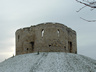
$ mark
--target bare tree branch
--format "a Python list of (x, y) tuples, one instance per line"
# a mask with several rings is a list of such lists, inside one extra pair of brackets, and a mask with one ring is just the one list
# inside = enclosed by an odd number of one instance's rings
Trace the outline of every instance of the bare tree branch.
[[(75, 12), (80, 12), (83, 8), (88, 7), (92, 8), (89, 10), (92, 11), (96, 8), (96, 0), (90, 0), (92, 1), (88, 0), (75, 0), (79, 3), (84, 5), (86, 5), (82, 7), (77, 11)], [(83, 20), (89, 22), (96, 22), (96, 20), (88, 20), (81, 17), (79, 17)]]
[[(87, 3), (82, 2), (82, 0), (80, 2), (79, 0), (75, 0), (78, 2), (84, 5), (92, 8), (96, 8), (96, 1), (90, 2), (87, 0)], [(84, 1), (86, 0), (83, 0)]]
[(96, 20), (88, 20), (81, 17), (79, 17), (83, 20), (89, 22), (96, 22)]
[(86, 7), (87, 6), (84, 6), (77, 11), (75, 12), (78, 12), (82, 10), (82, 9)]

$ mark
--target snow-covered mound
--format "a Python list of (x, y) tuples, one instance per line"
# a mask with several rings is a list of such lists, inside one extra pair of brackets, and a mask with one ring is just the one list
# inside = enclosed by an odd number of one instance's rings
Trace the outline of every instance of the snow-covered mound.
[(37, 53), (26, 54), (22, 55), (18, 55), (14, 57), (10, 58), (6, 60), (1, 63), (0, 64), (0, 72), (96, 72), (96, 60), (94, 60), (90, 58), (80, 55), (68, 53), (60, 52), (42, 52), (44, 53), (40, 53), (38, 56)]

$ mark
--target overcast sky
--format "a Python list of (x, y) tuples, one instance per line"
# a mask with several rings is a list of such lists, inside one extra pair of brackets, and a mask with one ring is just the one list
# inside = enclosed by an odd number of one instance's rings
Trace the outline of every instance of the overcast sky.
[(56, 22), (61, 23), (71, 28), (77, 32), (77, 40), (78, 54), (84, 55), (90, 57), (94, 59), (96, 59), (96, 26), (96, 22), (87, 22), (79, 18), (82, 17), (86, 19), (91, 20), (96, 19), (96, 10), (90, 11), (90, 8), (87, 7), (83, 9), (78, 13), (76, 11), (80, 9), (83, 5), (82, 5), (78, 3), (74, 0), (0, 0), (0, 62), (14, 55), (15, 53), (15, 33), (17, 29), (25, 27), (30, 27), (32, 25), (36, 25), (41, 23), (50, 22)]

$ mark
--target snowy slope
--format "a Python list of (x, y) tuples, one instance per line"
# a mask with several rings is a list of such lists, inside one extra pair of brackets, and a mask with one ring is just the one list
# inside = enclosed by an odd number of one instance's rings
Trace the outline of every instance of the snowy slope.
[(0, 64), (0, 72), (96, 72), (96, 60), (94, 60), (90, 58), (80, 55), (68, 53), (60, 52), (52, 52), (46, 53), (48, 52), (45, 52), (41, 53), (38, 55), (35, 53), (20, 55), (16, 56), (12, 58), (10, 58), (5, 61), (1, 63)]

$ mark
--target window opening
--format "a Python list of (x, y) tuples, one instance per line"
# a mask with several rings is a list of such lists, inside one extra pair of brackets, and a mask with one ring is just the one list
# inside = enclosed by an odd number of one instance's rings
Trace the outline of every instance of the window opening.
[(66, 50), (66, 46), (64, 46), (65, 51)]
[(18, 34), (18, 42), (20, 37)]
[(28, 47), (27, 50), (28, 52)]
[(44, 29), (42, 29), (42, 38), (44, 35)]
[(57, 30), (58, 36), (59, 38), (60, 33), (59, 29)]
[(69, 51), (71, 54), (72, 50), (72, 42), (69, 41), (68, 44)]
[(30, 42), (30, 43), (32, 47), (32, 52), (34, 49), (34, 42)]
[(48, 46), (51, 47), (51, 45)]
[(66, 46), (63, 47), (66, 48)]

